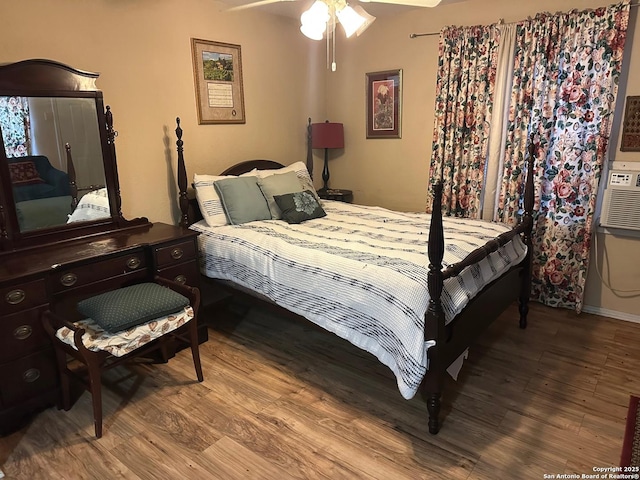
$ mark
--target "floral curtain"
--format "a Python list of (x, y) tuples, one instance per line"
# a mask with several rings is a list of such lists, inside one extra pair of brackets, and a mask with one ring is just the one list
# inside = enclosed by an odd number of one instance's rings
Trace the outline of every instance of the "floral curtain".
[(527, 141), (532, 132), (539, 140), (539, 147), (535, 156), (536, 176), (536, 216), (533, 235), (534, 250), (532, 298), (547, 305), (571, 308), (581, 312), (589, 255), (592, 226), (599, 180), (609, 141), (623, 56), (629, 13), (629, 2), (586, 11), (573, 11), (563, 14), (542, 14), (518, 24), (513, 85), (502, 182), (498, 204), (498, 220), (510, 223), (516, 223), (521, 203)]
[(7, 158), (19, 157), (28, 155), (30, 151), (30, 124), (28, 98), (24, 97), (0, 97), (0, 127), (5, 148)]
[[(472, 27), (447, 27), (441, 31), (439, 46), (439, 61), (436, 90), (435, 121), (430, 172), (431, 184), (443, 179), (443, 214), (474, 218), (479, 217), (485, 164), (487, 155), (489, 126), (488, 121), (490, 117), (496, 70), (497, 48), (501, 32), (493, 26), (476, 26)], [(427, 211), (432, 207), (432, 193), (429, 188)]]

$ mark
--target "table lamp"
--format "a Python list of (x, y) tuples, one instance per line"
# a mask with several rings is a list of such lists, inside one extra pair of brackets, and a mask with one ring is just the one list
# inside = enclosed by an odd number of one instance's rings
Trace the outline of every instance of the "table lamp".
[(316, 123), (311, 125), (312, 148), (325, 148), (324, 161), (324, 166), (322, 174), (322, 178), (324, 183), (323, 187), (324, 191), (328, 189), (328, 182), (330, 177), (328, 165), (328, 150), (335, 148), (344, 148), (344, 132), (342, 123), (330, 123), (328, 120), (323, 123)]

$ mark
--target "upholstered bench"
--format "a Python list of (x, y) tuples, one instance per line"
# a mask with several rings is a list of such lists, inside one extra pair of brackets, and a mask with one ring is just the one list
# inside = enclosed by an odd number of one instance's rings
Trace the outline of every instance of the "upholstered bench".
[[(200, 303), (200, 290), (157, 277), (151, 282), (138, 284), (103, 293), (80, 301), (77, 307), (78, 311), (87, 318), (71, 323), (49, 310), (43, 312), (43, 325), (54, 343), (62, 390), (62, 406), (66, 411), (71, 408), (70, 377), (78, 378), (92, 395), (95, 431), (96, 438), (102, 437), (102, 417), (101, 376), (102, 372), (134, 358), (144, 357), (153, 351), (160, 350), (164, 352), (168, 341), (174, 337), (190, 344), (198, 382), (203, 381), (197, 331), (197, 315)], [(86, 366), (85, 370), (78, 372), (69, 368), (67, 354)]]

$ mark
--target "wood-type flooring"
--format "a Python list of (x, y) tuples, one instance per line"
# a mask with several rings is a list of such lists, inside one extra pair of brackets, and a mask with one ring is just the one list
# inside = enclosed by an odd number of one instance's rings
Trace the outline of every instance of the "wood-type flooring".
[(40, 413), (26, 427), (0, 440), (0, 467), (9, 479), (346, 479), (541, 479), (564, 474), (595, 474), (599, 468), (615, 467), (619, 462), (629, 395), (640, 393), (640, 324), (545, 307), (532, 303), (527, 330), (519, 329), (515, 304), (473, 345), (457, 381), (449, 379), (443, 399), (443, 426), (438, 436), (428, 434), (426, 405), (419, 396), (409, 401), (402, 398), (390, 371), (370, 355), (307, 322), (293, 320), (259, 308), (214, 316), (208, 342), (200, 345), (205, 381), (197, 384), (189, 350), (182, 350), (166, 364), (140, 365), (110, 371), (105, 380), (111, 387), (103, 389), (104, 437), (94, 439), (90, 393), (85, 392), (68, 413), (52, 407)]

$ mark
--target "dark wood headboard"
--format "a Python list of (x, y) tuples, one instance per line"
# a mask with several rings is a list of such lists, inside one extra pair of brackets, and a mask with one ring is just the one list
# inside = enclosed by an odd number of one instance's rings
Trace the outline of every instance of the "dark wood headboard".
[[(182, 137), (183, 131), (180, 125), (180, 118), (176, 117), (177, 128), (176, 128), (178, 161), (177, 170), (179, 194), (179, 203), (181, 214), (179, 225), (186, 227), (194, 223), (202, 218), (197, 202), (195, 198), (189, 199), (187, 192), (188, 183), (183, 153), (183, 144)], [(255, 169), (261, 170), (282, 168), (284, 165), (271, 160), (259, 159), (241, 162), (226, 169), (219, 175), (240, 175)], [(307, 148), (306, 167), (313, 180), (313, 163), (311, 130), (311, 118), (308, 118), (307, 131)]]
[[(177, 126), (175, 131), (177, 138), (176, 142), (178, 159), (177, 166), (177, 171), (179, 195), (179, 206), (181, 213), (181, 217), (179, 223), (180, 226), (187, 227), (203, 218), (201, 213), (195, 196), (190, 199), (187, 192), (188, 183), (184, 158), (182, 137), (183, 131), (180, 125), (180, 118), (176, 117)], [(255, 159), (241, 162), (226, 169), (218, 175), (239, 175), (249, 172), (254, 169), (262, 170), (283, 168), (285, 166), (273, 160), (259, 159)], [(308, 130), (310, 133), (310, 125)]]
[(220, 175), (232, 175), (236, 176), (244, 174), (249, 172), (255, 169), (259, 170), (263, 170), (283, 168), (285, 166), (275, 161), (270, 160), (258, 159), (250, 160), (244, 161), (230, 167), (223, 171)]

